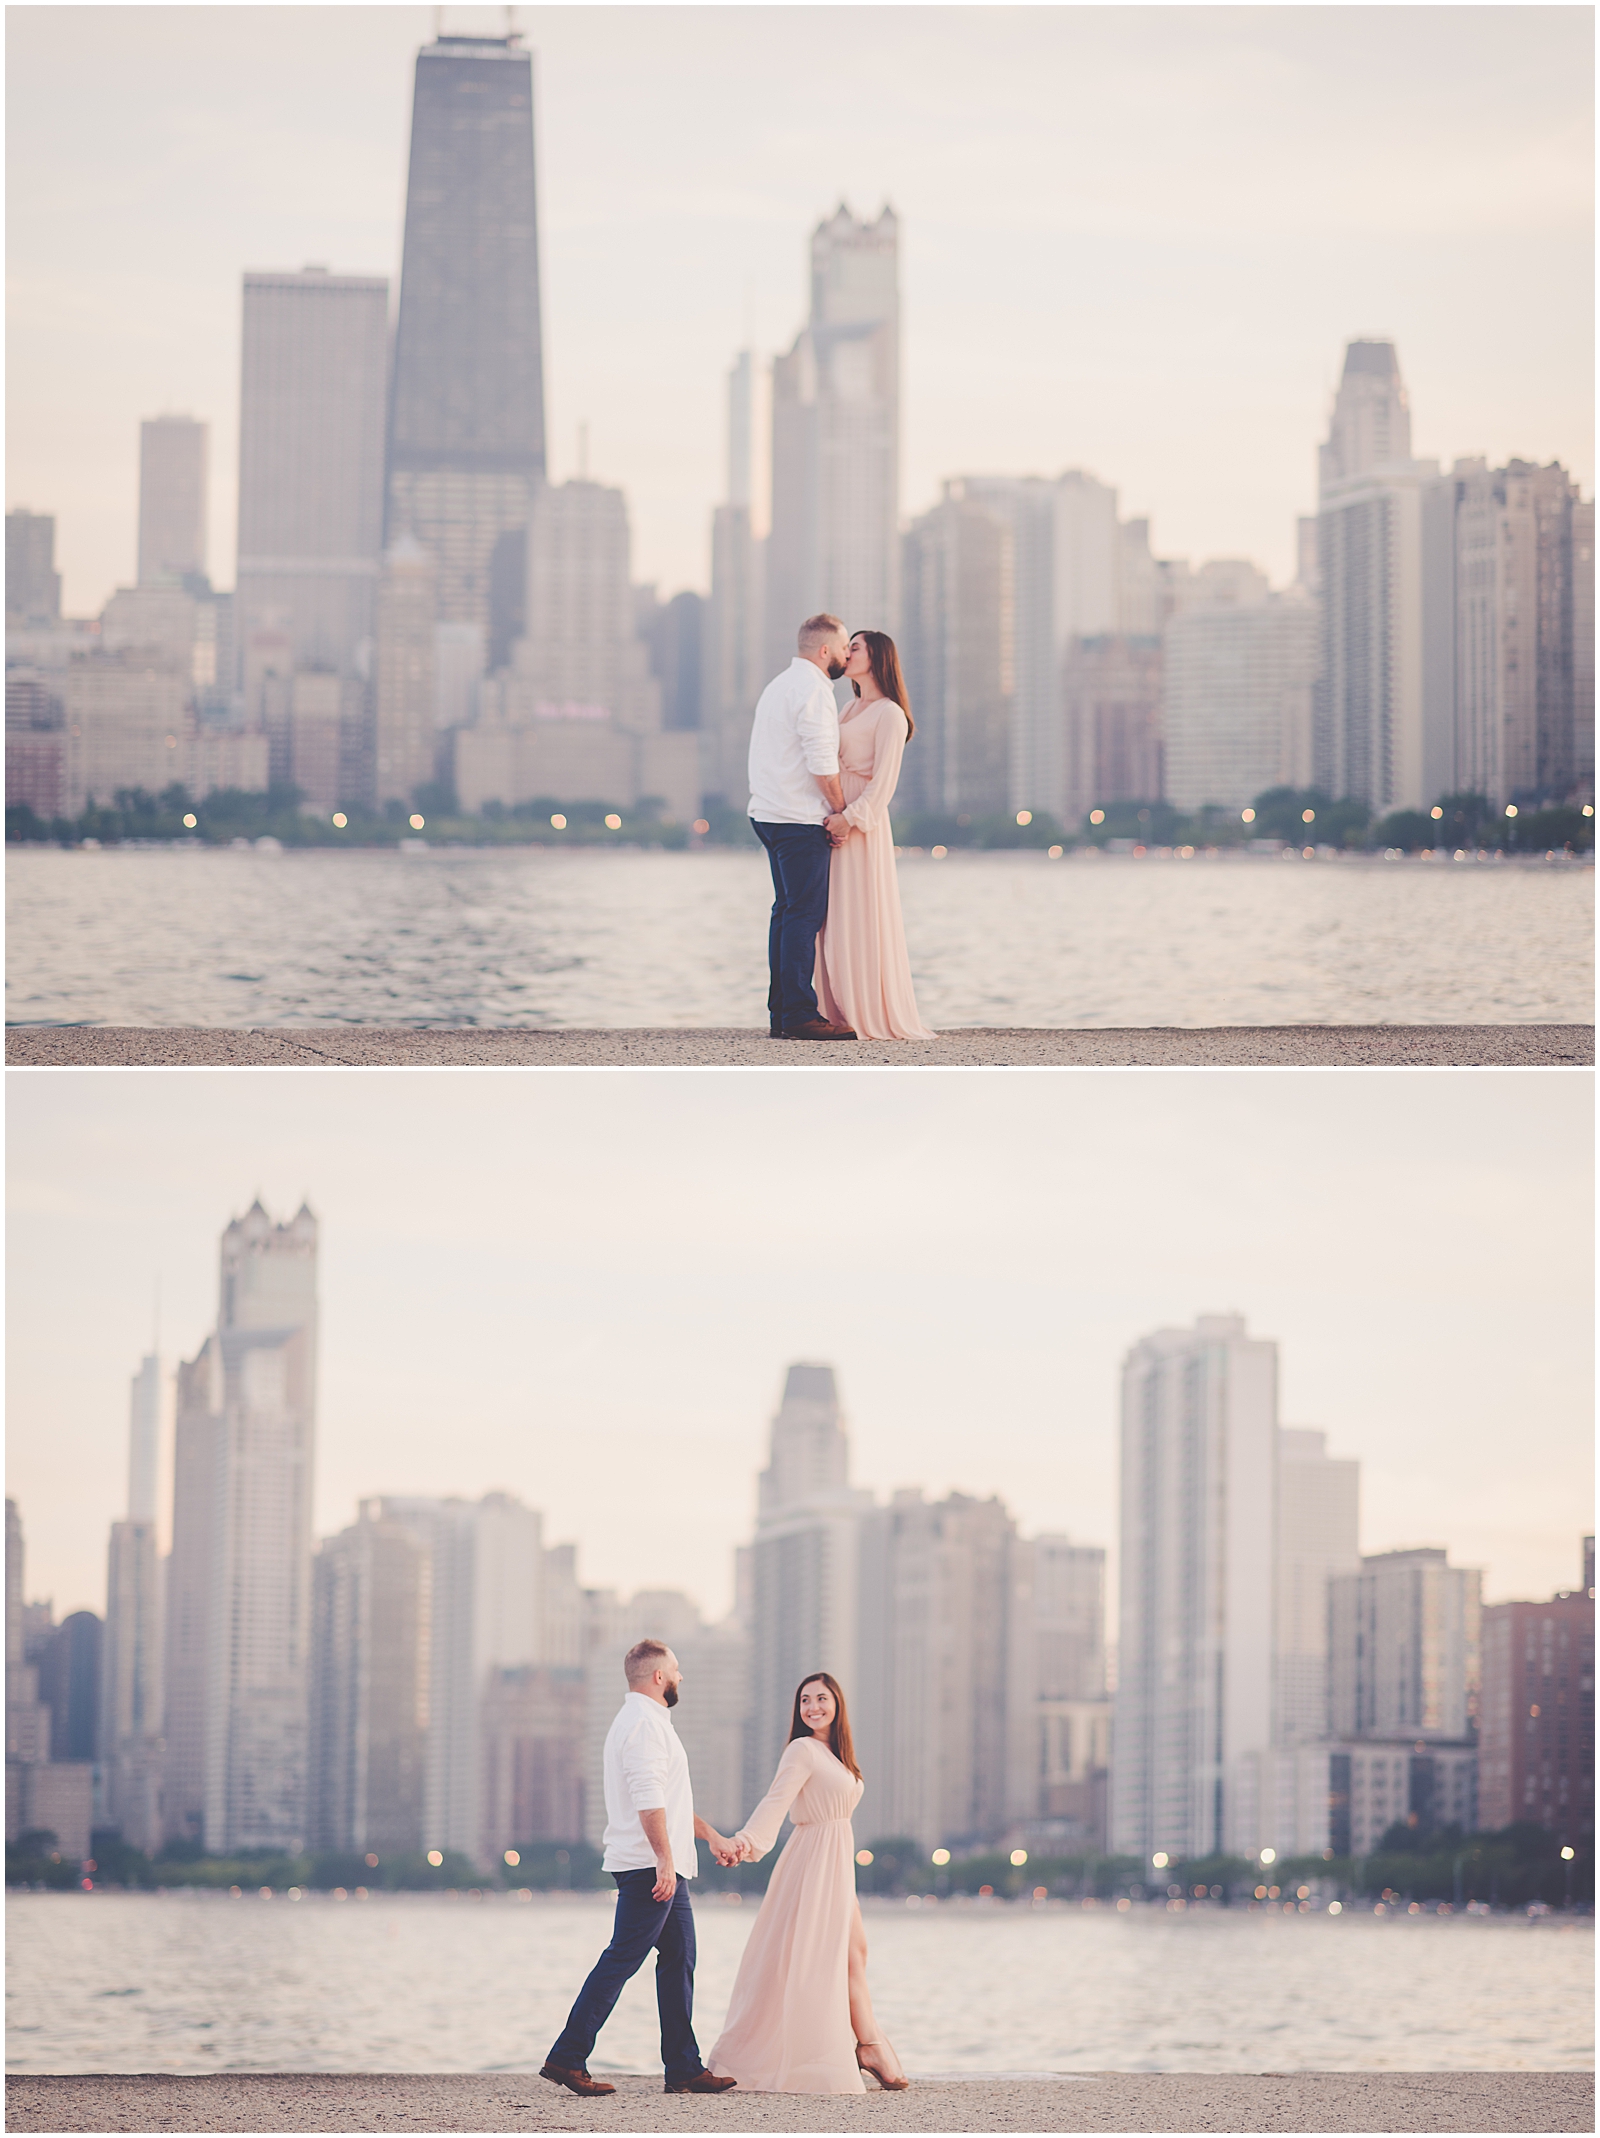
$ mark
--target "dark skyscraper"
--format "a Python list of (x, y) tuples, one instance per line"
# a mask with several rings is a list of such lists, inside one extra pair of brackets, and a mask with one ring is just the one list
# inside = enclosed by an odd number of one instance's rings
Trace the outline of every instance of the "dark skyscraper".
[(438, 621), (479, 625), (487, 653), (493, 559), (499, 540), (522, 541), (532, 488), (545, 476), (545, 445), (530, 57), (517, 40), (447, 36), (420, 51), (417, 59), (402, 275), (389, 422), (386, 542), (409, 532), (432, 553), (438, 567)]

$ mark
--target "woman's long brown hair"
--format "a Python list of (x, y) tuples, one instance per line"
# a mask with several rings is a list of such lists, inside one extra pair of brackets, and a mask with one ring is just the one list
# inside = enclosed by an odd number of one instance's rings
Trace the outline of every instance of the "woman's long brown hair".
[(829, 1690), (835, 1700), (835, 1714), (829, 1730), (829, 1749), (857, 1780), (862, 1778), (854, 1757), (852, 1737), (844, 1694), (838, 1682), (827, 1672), (812, 1672), (802, 1680), (795, 1693), (790, 1741), (812, 1735), (809, 1727), (802, 1719), (800, 1703), (801, 1695), (807, 1685), (820, 1683)]
[[(882, 694), (897, 703), (905, 715), (908, 741), (916, 732), (895, 643), (889, 635), (873, 630), (863, 630), (852, 635), (863, 642), (868, 653), (871, 673)], [(852, 686), (856, 696), (860, 696), (859, 685), (853, 681)]]

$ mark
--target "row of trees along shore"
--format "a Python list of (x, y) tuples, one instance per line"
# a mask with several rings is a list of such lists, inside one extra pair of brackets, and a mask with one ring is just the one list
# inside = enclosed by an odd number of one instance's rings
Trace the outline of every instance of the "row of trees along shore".
[[(897, 1898), (930, 1896), (1146, 1903), (1182, 1899), (1187, 1906), (1293, 1905), (1302, 1900), (1522, 1908), (1529, 1904), (1588, 1909), (1594, 1904), (1594, 1854), (1591, 1836), (1566, 1860), (1555, 1835), (1529, 1822), (1486, 1835), (1447, 1830), (1422, 1838), (1404, 1823), (1393, 1826), (1372, 1856), (1359, 1860), (1320, 1855), (1285, 1859), (1266, 1866), (1221, 1854), (1156, 1869), (1132, 1857), (1028, 1855), (1018, 1864), (1010, 1852), (988, 1850), (936, 1864), (914, 1842), (892, 1837), (867, 1844), (856, 1878), (861, 1893)], [(256, 1892), (611, 1890), (597, 1850), (583, 1843), (527, 1842), (490, 1875), (457, 1852), (326, 1852), (292, 1856), (262, 1851), (215, 1859), (181, 1843), (152, 1859), (106, 1831), (95, 1834), (90, 1859), (64, 1859), (49, 1831), (23, 1833), (6, 1851), (7, 1886), (46, 1889), (195, 1887)], [(759, 1895), (777, 1857), (723, 1871), (702, 1851), (702, 1893)]]
[[(711, 802), (693, 822), (670, 818), (658, 801), (629, 806), (543, 798), (510, 808), (491, 803), (477, 816), (462, 815), (450, 790), (437, 786), (419, 790), (412, 807), (393, 801), (381, 813), (350, 808), (311, 814), (296, 788), (275, 788), (264, 794), (222, 789), (197, 802), (177, 783), (157, 794), (121, 788), (110, 805), (92, 805), (76, 818), (41, 819), (26, 803), (7, 807), (7, 843), (71, 846), (149, 841), (218, 846), (270, 837), (286, 847), (382, 847), (421, 833), (431, 845), (685, 848), (756, 845), (744, 812)], [(895, 816), (896, 844), (916, 849), (1026, 850), (1077, 849), (1220, 852), (1268, 842), (1360, 854), (1477, 851), (1527, 855), (1594, 850), (1594, 806), (1573, 802), (1496, 809), (1480, 794), (1446, 794), (1429, 810), (1404, 810), (1374, 819), (1363, 803), (1332, 799), (1318, 790), (1280, 787), (1257, 796), (1248, 813), (1211, 807), (1187, 815), (1162, 802), (1112, 801), (1069, 831), (1045, 812)]]

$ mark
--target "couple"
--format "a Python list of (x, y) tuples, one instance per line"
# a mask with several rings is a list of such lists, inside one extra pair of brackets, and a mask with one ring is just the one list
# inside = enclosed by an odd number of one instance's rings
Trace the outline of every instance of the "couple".
[[(868, 2069), (890, 2091), (907, 2086), (893, 2050), (878, 2034), (865, 1979), (866, 1940), (855, 1892), (852, 1813), (862, 1793), (842, 1690), (827, 1673), (813, 1673), (796, 1691), (790, 1737), (767, 1796), (738, 1834), (726, 1839), (694, 1812), (687, 1759), (669, 1717), (683, 1678), (677, 1659), (663, 1643), (647, 1639), (635, 1644), (623, 1661), (629, 1690), (605, 1740), (605, 1865), (619, 1888), (611, 1941), (584, 1984), (539, 2075), (584, 2096), (612, 2095), (616, 2087), (588, 2075), (587, 2058), (622, 1989), (653, 1949), (667, 2093), (767, 2092), (861, 2093)], [(704, 2064), (691, 2026), (696, 1931), (686, 1883), (697, 1873), (696, 1837), (706, 1840), (721, 1865), (757, 1860), (772, 1848), (786, 1812), (795, 1827), (778, 1860), (740, 1963), (723, 2031)]]
[[(775, 895), (769, 931), (769, 1028), (773, 1039), (819, 1041), (934, 1039), (917, 1012), (904, 937), (889, 813), (905, 745), (915, 732), (894, 641), (876, 630), (848, 634), (837, 616), (813, 615), (799, 628), (797, 657), (762, 693), (756, 709), (749, 752), (750, 818), (770, 861)], [(849, 678), (857, 701), (840, 716), (831, 685), (839, 677)]]

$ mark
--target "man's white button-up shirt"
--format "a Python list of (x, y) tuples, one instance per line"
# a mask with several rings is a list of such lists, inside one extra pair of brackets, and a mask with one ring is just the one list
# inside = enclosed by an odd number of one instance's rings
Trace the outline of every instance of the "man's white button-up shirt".
[(604, 1747), (603, 1774), (607, 1821), (603, 1838), (605, 1872), (654, 1869), (656, 1859), (639, 1817), (641, 1810), (664, 1809), (674, 1868), (679, 1878), (694, 1878), (698, 1870), (691, 1785), (687, 1757), (673, 1727), (668, 1708), (644, 1694), (630, 1691), (609, 1729)]
[(750, 816), (759, 822), (821, 824), (831, 810), (814, 777), (838, 774), (839, 724), (832, 684), (815, 664), (797, 655), (786, 670), (765, 687), (756, 707), (749, 751)]

